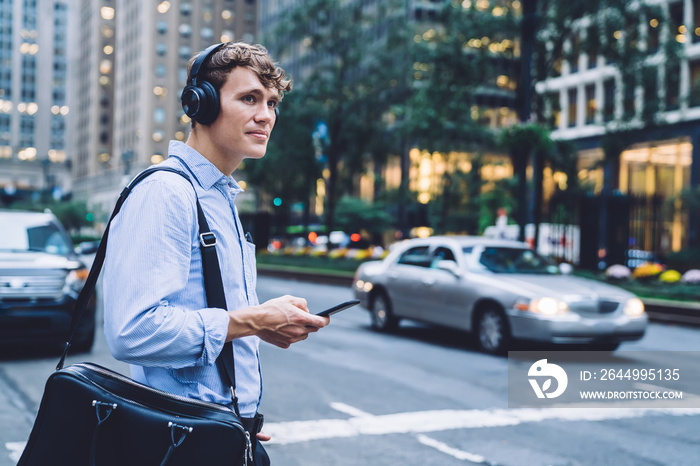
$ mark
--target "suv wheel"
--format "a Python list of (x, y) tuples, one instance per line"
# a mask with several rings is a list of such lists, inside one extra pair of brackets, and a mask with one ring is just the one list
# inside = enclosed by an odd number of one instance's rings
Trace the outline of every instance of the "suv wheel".
[(475, 329), (479, 347), (483, 351), (492, 354), (502, 354), (506, 352), (510, 342), (510, 334), (508, 322), (503, 312), (499, 309), (493, 307), (489, 307), (479, 313), (477, 320)]
[(394, 316), (391, 309), (391, 305), (388, 296), (383, 292), (379, 292), (374, 297), (372, 301), (371, 316), (373, 329), (386, 332), (396, 329), (398, 325), (398, 320)]

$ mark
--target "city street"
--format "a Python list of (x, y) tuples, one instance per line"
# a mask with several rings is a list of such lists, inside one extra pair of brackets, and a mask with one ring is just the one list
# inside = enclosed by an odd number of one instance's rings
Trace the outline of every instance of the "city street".
[[(696, 465), (700, 456), (700, 409), (508, 409), (508, 358), (479, 354), (467, 334), (406, 323), (392, 336), (371, 331), (369, 314), (358, 306), (333, 317), (330, 326), (286, 351), (261, 343), (265, 390), (261, 411), (266, 415), (265, 431), (274, 437), (267, 447), (274, 464), (287, 466), (422, 465), (458, 465), (479, 464), (502, 465)], [(46, 379), (58, 362), (58, 352), (46, 349), (1, 349), (0, 364), (0, 466), (14, 465), (27, 439)], [(287, 293), (306, 297), (313, 313), (353, 297), (349, 288), (264, 277), (258, 277), (258, 291), (261, 301)], [(620, 351), (700, 351), (700, 329), (651, 323), (643, 341), (623, 344)], [(128, 374), (128, 367), (112, 359), (100, 331), (92, 353), (70, 357), (68, 363), (88, 360)], [(700, 395), (698, 385), (693, 395)]]

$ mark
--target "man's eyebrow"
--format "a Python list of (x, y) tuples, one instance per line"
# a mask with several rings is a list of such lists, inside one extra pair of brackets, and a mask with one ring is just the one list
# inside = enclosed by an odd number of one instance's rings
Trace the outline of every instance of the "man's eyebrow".
[[(252, 88), (248, 89), (242, 89), (240, 92), (241, 95), (255, 95), (259, 97), (265, 97), (266, 93), (261, 89), (259, 88)], [(276, 93), (273, 95), (271, 95), (269, 100), (274, 101), (280, 101), (279, 97)]]

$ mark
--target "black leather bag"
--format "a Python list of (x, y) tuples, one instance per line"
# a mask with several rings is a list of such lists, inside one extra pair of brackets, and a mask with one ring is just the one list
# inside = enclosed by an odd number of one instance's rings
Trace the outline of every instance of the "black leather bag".
[[(185, 173), (168, 167), (147, 169), (138, 176), (122, 192), (106, 228), (87, 281), (77, 301), (71, 333), (56, 371), (48, 379), (35, 423), (18, 466), (44, 466), (54, 464), (77, 466), (183, 466), (187, 465), (228, 466), (247, 465), (253, 458), (250, 434), (243, 428), (235, 392), (235, 378), (231, 343), (226, 343), (216, 362), (222, 379), (231, 386), (234, 410), (227, 406), (185, 398), (154, 389), (103, 367), (88, 362), (62, 367), (78, 322), (93, 291), (104, 261), (110, 224), (134, 186), (144, 178), (158, 170), (169, 171), (190, 179)], [(208, 306), (226, 308), (225, 298), (215, 246), (216, 238), (209, 228), (198, 200), (198, 217)]]

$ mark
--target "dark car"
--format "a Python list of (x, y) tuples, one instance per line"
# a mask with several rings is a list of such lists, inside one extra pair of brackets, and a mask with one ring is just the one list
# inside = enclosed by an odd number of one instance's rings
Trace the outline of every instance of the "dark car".
[[(30, 343), (37, 344), (61, 344), (67, 340), (76, 301), (88, 275), (88, 271), (76, 254), (69, 236), (54, 215), (50, 213), (10, 211), (0, 211), (0, 344)], [(86, 351), (92, 348), (95, 332), (95, 297), (93, 296), (77, 330), (72, 347), (80, 351)]]

